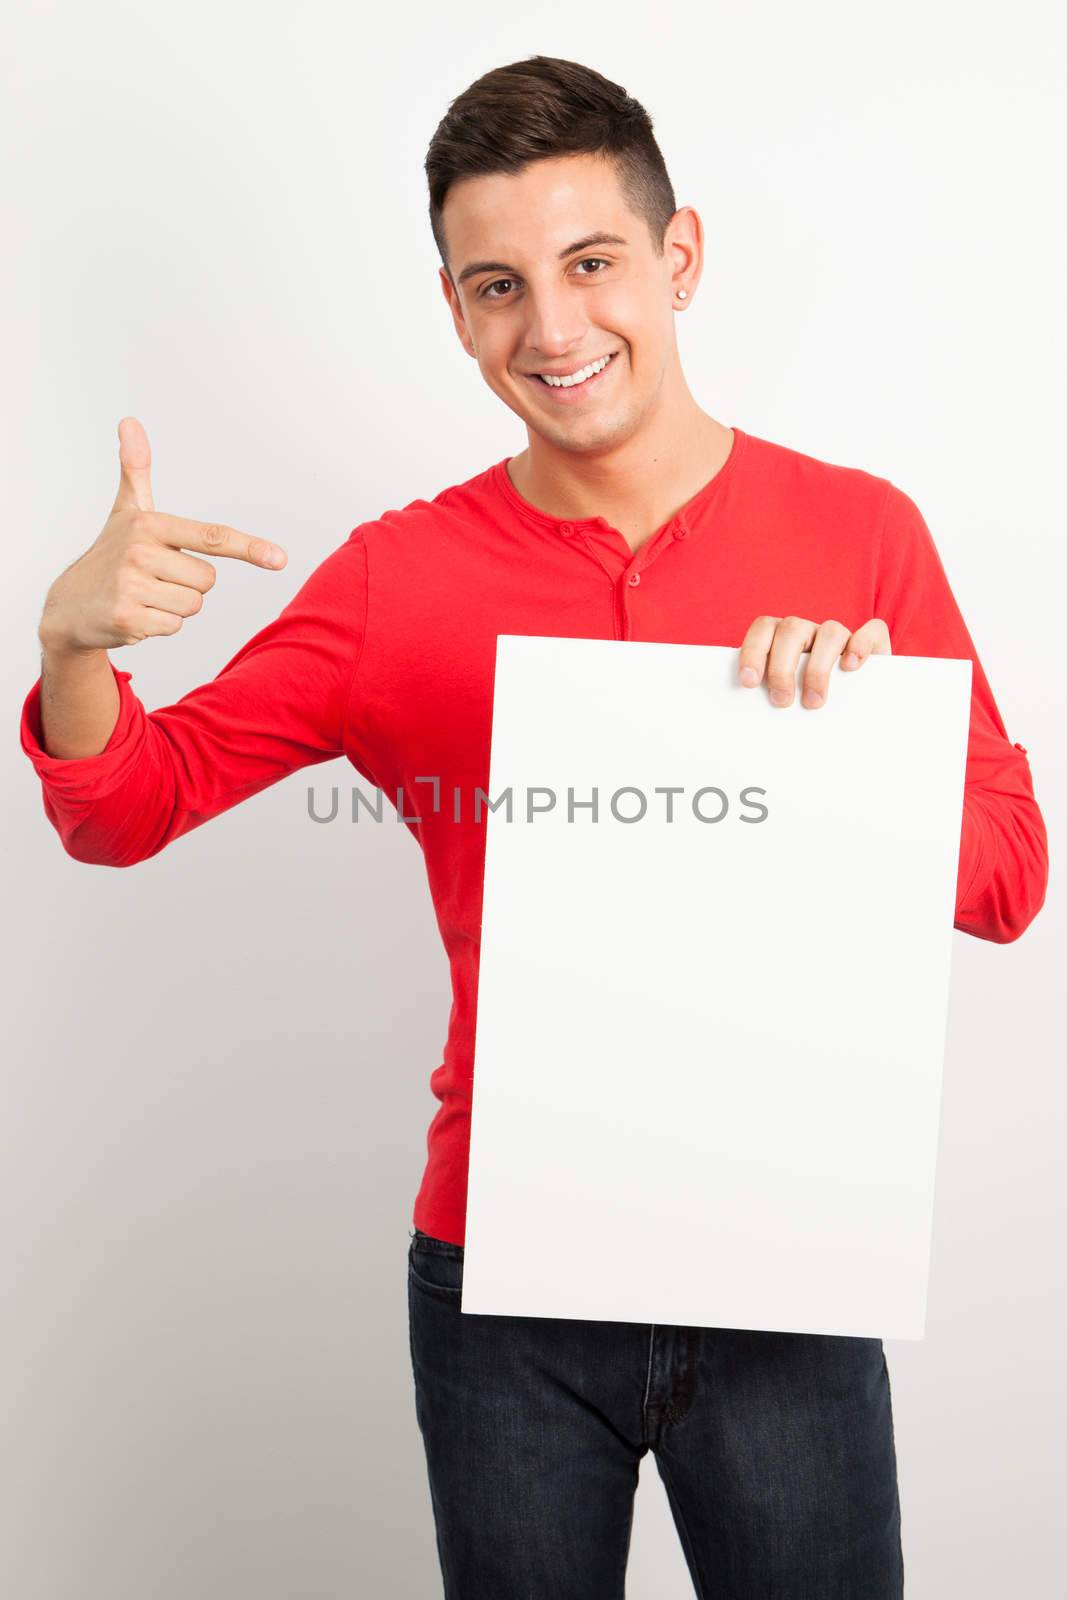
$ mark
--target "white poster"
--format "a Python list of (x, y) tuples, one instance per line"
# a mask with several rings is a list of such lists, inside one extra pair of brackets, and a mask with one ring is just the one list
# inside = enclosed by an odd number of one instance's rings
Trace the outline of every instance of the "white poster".
[(462, 1311), (920, 1339), (924, 1328), (971, 679), (969, 660), (872, 656), (853, 674), (834, 669), (823, 708), (771, 707), (765, 689), (739, 686), (735, 648), (504, 635), (498, 639), (491, 761)]

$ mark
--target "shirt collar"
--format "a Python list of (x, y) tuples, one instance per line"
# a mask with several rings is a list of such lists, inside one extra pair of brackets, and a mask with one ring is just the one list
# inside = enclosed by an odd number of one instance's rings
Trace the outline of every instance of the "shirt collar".
[[(597, 530), (616, 532), (604, 517), (568, 518), (557, 517), (532, 504), (515, 487), (507, 471), (511, 456), (498, 460), (489, 470), (490, 483), (512, 509), (534, 527), (566, 537), (576, 532)], [(690, 527), (720, 491), (723, 483), (735, 470), (746, 440), (746, 435), (738, 426), (731, 425), (734, 437), (730, 453), (720, 468), (679, 510), (664, 526), (668, 527), (675, 523)]]

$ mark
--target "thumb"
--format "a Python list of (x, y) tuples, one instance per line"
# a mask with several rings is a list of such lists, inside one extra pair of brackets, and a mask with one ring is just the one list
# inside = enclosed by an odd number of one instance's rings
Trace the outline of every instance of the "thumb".
[(120, 470), (120, 483), (112, 511), (127, 509), (155, 510), (151, 485), (151, 453), (146, 431), (135, 417), (124, 417), (118, 425)]

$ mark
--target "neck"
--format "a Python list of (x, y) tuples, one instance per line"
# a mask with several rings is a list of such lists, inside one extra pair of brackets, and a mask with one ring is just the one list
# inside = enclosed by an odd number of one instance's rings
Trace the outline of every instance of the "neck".
[(601, 449), (569, 450), (528, 429), (528, 448), (510, 460), (508, 471), (515, 488), (530, 502), (553, 516), (577, 519), (601, 516), (621, 532), (634, 551), (711, 480), (728, 458), (733, 444), (733, 431), (700, 409), (689, 395), (689, 404), (649, 418), (646, 426), (620, 442), (613, 442)]

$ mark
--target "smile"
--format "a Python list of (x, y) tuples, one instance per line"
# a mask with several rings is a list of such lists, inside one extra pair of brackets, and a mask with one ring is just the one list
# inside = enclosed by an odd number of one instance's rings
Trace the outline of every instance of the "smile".
[(527, 374), (530, 380), (540, 387), (550, 389), (556, 398), (563, 399), (575, 391), (588, 392), (591, 388), (597, 388), (603, 380), (602, 375), (611, 363), (618, 352), (613, 352), (563, 377), (534, 373)]
[(606, 367), (612, 356), (609, 354), (569, 375), (562, 377), (557, 377), (546, 374), (536, 374), (541, 380), (551, 386), (569, 387), (577, 385), (587, 380)]

